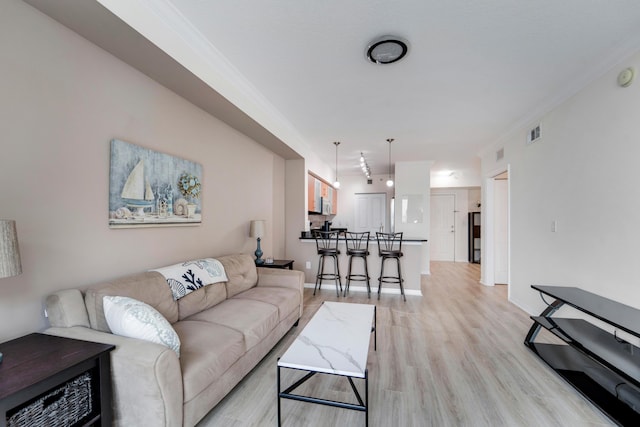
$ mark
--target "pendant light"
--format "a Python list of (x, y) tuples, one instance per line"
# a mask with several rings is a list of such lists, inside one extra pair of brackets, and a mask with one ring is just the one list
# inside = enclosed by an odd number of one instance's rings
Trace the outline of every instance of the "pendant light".
[(332, 143), (335, 145), (336, 149), (336, 167), (335, 171), (336, 177), (335, 181), (333, 184), (334, 188), (338, 189), (340, 187), (340, 183), (338, 179), (338, 147), (340, 144), (340, 142), (336, 141)]
[(371, 177), (370, 167), (369, 166), (362, 152), (361, 153), (360, 160), (360, 164), (361, 168), (367, 179), (370, 179)]
[(388, 179), (386, 183), (387, 187), (391, 187), (395, 184), (391, 178), (391, 143), (395, 140), (392, 138), (388, 138), (387, 141), (389, 144), (389, 156), (388, 175)]

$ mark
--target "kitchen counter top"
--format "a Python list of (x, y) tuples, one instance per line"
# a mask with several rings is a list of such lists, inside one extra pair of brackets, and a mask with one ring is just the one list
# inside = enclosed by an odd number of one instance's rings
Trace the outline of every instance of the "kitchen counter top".
[[(424, 238), (405, 238), (404, 236), (402, 240), (404, 244), (405, 243), (427, 242), (428, 240)], [(310, 241), (315, 242), (315, 238), (311, 237), (300, 237), (299, 240), (302, 241)], [(376, 242), (377, 240), (375, 236), (371, 236), (369, 239), (370, 242)], [(340, 236), (339, 241), (342, 242), (346, 239), (342, 236)]]

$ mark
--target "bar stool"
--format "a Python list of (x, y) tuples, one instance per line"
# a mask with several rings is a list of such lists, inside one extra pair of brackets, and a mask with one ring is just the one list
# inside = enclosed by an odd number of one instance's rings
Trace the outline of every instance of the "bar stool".
[[(337, 297), (339, 297), (342, 289), (338, 260), (338, 256), (340, 253), (338, 249), (338, 231), (314, 231), (314, 235), (317, 247), (317, 252), (319, 256), (319, 262), (318, 271), (316, 277), (316, 282), (313, 295), (315, 295), (316, 291), (322, 284), (322, 280), (335, 280)], [(333, 258), (334, 264), (334, 269), (333, 273), (324, 273), (325, 257), (329, 257)]]
[[(402, 277), (400, 259), (403, 255), (401, 250), (402, 242), (403, 232), (393, 233), (386, 233), (376, 232), (377, 242), (378, 242), (379, 256), (382, 257), (380, 275), (378, 279), (379, 283), (378, 292), (378, 298), (380, 300), (381, 288), (382, 283), (388, 283), (399, 284), (400, 290), (404, 300), (406, 303), (406, 297), (404, 293), (403, 283), (404, 279)], [(397, 276), (385, 276), (384, 271), (385, 261), (389, 259), (395, 259), (397, 264)]]
[[(348, 271), (346, 277), (346, 283), (344, 292), (344, 296), (346, 296), (348, 292), (351, 280), (358, 281), (366, 281), (368, 296), (370, 299), (370, 287), (367, 258), (370, 253), (368, 249), (370, 232), (346, 232), (345, 236), (346, 252), (349, 257)], [(352, 273), (352, 264), (354, 258), (359, 258), (363, 260), (364, 264), (364, 270), (365, 274), (356, 274)]]

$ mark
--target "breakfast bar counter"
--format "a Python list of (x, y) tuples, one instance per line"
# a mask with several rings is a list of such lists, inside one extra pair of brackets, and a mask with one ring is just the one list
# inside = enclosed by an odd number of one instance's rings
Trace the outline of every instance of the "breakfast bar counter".
[[(401, 262), (404, 281), (405, 295), (421, 295), (421, 275), (429, 273), (427, 240), (418, 238), (403, 238), (402, 247), (403, 256)], [(314, 284), (319, 262), (314, 238), (306, 237), (301, 237), (295, 251), (296, 259), (299, 263), (297, 269), (301, 269), (305, 275), (305, 283)], [(370, 238), (369, 247), (368, 266), (372, 295), (378, 291), (378, 278), (380, 274), (381, 260), (378, 254), (377, 240), (375, 236)], [(345, 277), (347, 273), (348, 259), (344, 237), (341, 236), (338, 243), (339, 255), (339, 265), (343, 288), (346, 283)], [(382, 283), (382, 293), (389, 293), (400, 294), (399, 286)], [(366, 283), (361, 281), (352, 281), (350, 285), (350, 291), (366, 291)], [(361, 259), (354, 259), (352, 273), (364, 273), (364, 267)], [(330, 289), (335, 291), (335, 282), (326, 280), (322, 284), (322, 289)], [(385, 266), (385, 276), (388, 272), (395, 273), (395, 263), (389, 262)], [(333, 265), (328, 263), (324, 270), (332, 272)]]

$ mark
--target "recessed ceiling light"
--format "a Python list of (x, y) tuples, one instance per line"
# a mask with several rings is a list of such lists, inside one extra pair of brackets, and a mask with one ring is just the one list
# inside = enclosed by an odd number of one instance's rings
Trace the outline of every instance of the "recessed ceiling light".
[(408, 51), (408, 43), (407, 41), (395, 36), (382, 36), (370, 42), (366, 52), (367, 58), (372, 62), (378, 64), (390, 64), (398, 61), (404, 57)]

